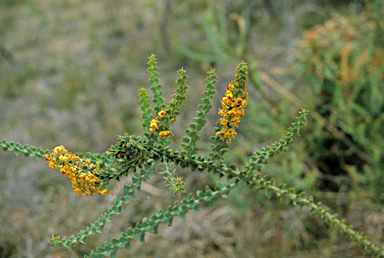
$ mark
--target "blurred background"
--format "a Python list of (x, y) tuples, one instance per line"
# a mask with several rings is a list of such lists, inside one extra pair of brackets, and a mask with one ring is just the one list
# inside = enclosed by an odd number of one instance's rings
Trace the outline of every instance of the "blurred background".
[[(276, 142), (295, 119), (300, 108), (310, 109), (308, 124), (287, 154), (282, 154), (262, 170), (262, 174), (302, 191), (307, 191), (354, 227), (382, 246), (384, 242), (384, 132), (384, 18), (383, 1), (345, 0), (341, 1), (319, 0), (298, 1), (260, 0), (175, 1), (69, 0), (0, 0), (0, 138), (48, 149), (63, 145), (71, 152), (103, 153), (124, 133), (141, 135), (139, 87), (149, 88), (147, 66), (148, 56), (155, 53), (159, 59), (160, 75), (167, 102), (176, 88), (177, 70), (183, 67), (189, 74), (187, 100), (182, 107), (182, 114), (172, 129), (175, 150), (180, 143), (187, 124), (191, 123), (204, 90), (206, 72), (215, 67), (218, 77), (214, 108), (208, 117), (209, 123), (202, 131), (203, 138), (199, 145), (201, 155), (207, 155), (221, 97), (232, 80), (237, 64), (242, 61), (249, 62), (250, 76), (248, 83), (249, 104), (226, 159), (241, 167), (253, 151)], [(188, 212), (185, 220), (176, 217), (172, 227), (160, 226), (158, 235), (146, 234), (146, 243), (132, 242), (132, 251), (118, 251), (119, 257), (371, 257), (355, 244), (351, 243), (304, 208), (294, 207), (273, 197), (269, 200), (263, 192), (250, 189), (244, 184), (232, 192), (227, 199), (216, 200), (216, 208), (202, 207), (200, 213)], [(49, 245), (52, 234), (69, 237), (93, 222), (113, 204), (115, 197), (78, 197), (68, 180), (57, 171), (49, 170), (46, 163), (7, 152), (0, 152), (0, 257), (81, 257), (129, 227), (186, 196), (174, 198), (164, 185), (164, 179), (158, 175), (145, 183), (136, 200), (132, 200), (114, 220), (105, 226), (103, 233), (92, 236), (86, 245), (76, 245), (70, 250)], [(184, 177), (188, 193), (214, 185), (216, 178), (206, 173), (179, 169), (176, 174)], [(128, 176), (122, 183), (131, 182)]]

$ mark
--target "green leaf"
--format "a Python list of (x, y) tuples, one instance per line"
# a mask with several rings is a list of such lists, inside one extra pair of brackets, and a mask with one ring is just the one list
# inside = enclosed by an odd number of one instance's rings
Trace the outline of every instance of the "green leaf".
[(103, 253), (101, 252), (105, 251), (105, 249), (99, 246), (96, 248), (96, 252), (99, 253)]
[(145, 242), (145, 233), (142, 233), (140, 237), (140, 241), (143, 242)]
[(228, 167), (233, 170), (236, 170), (236, 165), (233, 163), (228, 166)]
[(215, 204), (215, 200), (213, 199), (212, 199), (209, 204), (210, 208), (214, 208)]

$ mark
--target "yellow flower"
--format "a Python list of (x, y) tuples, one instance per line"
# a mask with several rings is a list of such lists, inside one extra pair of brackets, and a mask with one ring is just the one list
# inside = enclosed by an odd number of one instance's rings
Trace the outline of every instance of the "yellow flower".
[(230, 129), (224, 133), (224, 137), (229, 139), (233, 137), (235, 137), (233, 136), (238, 134), (232, 129)]
[(233, 90), (234, 86), (232, 84), (228, 84), (230, 85), (226, 87), (227, 91), (229, 91)]
[(164, 136), (166, 137), (170, 137), (169, 132), (170, 131), (163, 131), (159, 133), (159, 134), (163, 140)]
[(216, 137), (219, 137), (222, 133), (223, 135), (223, 131), (220, 131), (216, 133)]
[(235, 100), (235, 102), (237, 105), (241, 105), (243, 100), (239, 97)]
[(233, 109), (229, 111), (228, 114), (229, 115), (233, 117), (237, 114), (236, 110)]
[(163, 108), (158, 114), (161, 118), (162, 117), (166, 114), (166, 110), (165, 112)]
[(65, 146), (60, 145), (62, 146), (58, 146), (53, 149), (53, 154), (56, 155), (60, 152), (67, 152), (65, 148), (63, 147)]
[(229, 100), (225, 97), (223, 97), (221, 101), (223, 109), (226, 110), (228, 110), (230, 105), (230, 100)]
[(150, 123), (150, 127), (153, 129), (158, 129), (157, 122), (154, 118)]
[(66, 174), (66, 170), (63, 168), (60, 169), (61, 174), (65, 175)]
[(221, 125), (226, 126), (228, 124), (228, 120), (224, 119), (223, 118), (220, 122)]
[(59, 162), (60, 161), (64, 162), (68, 160), (68, 157), (62, 156), (60, 156), (59, 158)]
[(232, 99), (233, 97), (233, 95), (231, 91), (227, 90), (227, 93), (226, 91), (225, 95), (227, 98), (228, 99)]
[(235, 117), (231, 119), (230, 124), (231, 127), (237, 127), (238, 123), (239, 125), (240, 119), (239, 117)]

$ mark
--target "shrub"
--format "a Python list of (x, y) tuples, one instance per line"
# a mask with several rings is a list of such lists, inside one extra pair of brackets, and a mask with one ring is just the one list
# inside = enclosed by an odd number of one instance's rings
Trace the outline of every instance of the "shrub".
[(145, 218), (133, 228), (129, 228), (119, 236), (92, 251), (89, 257), (115, 257), (118, 250), (124, 248), (130, 251), (130, 243), (134, 240), (145, 241), (145, 232), (157, 233), (159, 224), (171, 226), (174, 216), (185, 217), (187, 211), (191, 209), (199, 211), (200, 205), (206, 202), (213, 208), (216, 197), (224, 197), (243, 180), (250, 188), (263, 189), (268, 196), (284, 197), (294, 205), (306, 206), (315, 214), (369, 251), (378, 256), (383, 257), (382, 250), (364, 236), (337, 219), (337, 214), (332, 215), (320, 203), (316, 204), (311, 196), (306, 196), (305, 192), (296, 194), (294, 188), (287, 188), (286, 184), (276, 185), (275, 181), (260, 176), (261, 168), (278, 154), (287, 151), (287, 146), (293, 144), (293, 138), (299, 134), (300, 130), (306, 123), (307, 110), (302, 109), (296, 121), (276, 143), (254, 152), (241, 170), (234, 164), (226, 164), (222, 155), (227, 151), (231, 142), (236, 136), (236, 130), (247, 106), (246, 82), (248, 75), (248, 65), (243, 62), (236, 69), (235, 79), (226, 88), (225, 96), (221, 99), (222, 107), (217, 114), (222, 117), (218, 121), (208, 157), (198, 155), (197, 141), (201, 139), (200, 132), (207, 122), (206, 115), (212, 109), (211, 100), (215, 92), (214, 85), (217, 77), (213, 69), (208, 74), (205, 95), (193, 121), (186, 130), (186, 135), (182, 139), (181, 150), (172, 150), (169, 145), (172, 140), (172, 126), (180, 112), (180, 106), (186, 99), (186, 72), (182, 69), (178, 71), (179, 77), (177, 81), (179, 86), (168, 104), (164, 104), (163, 92), (159, 81), (155, 54), (149, 57), (150, 81), (152, 85), (154, 109), (150, 108), (149, 98), (145, 89), (140, 89), (140, 97), (143, 123), (142, 124), (144, 138), (127, 134), (118, 137), (118, 142), (102, 154), (74, 154), (67, 151), (63, 146), (58, 146), (51, 151), (2, 140), (0, 144), (4, 151), (9, 150), (14, 151), (18, 155), (22, 153), (26, 156), (34, 156), (40, 159), (45, 159), (51, 169), (60, 169), (61, 174), (69, 177), (76, 192), (80, 195), (91, 196), (96, 193), (100, 195), (113, 194), (107, 188), (111, 180), (127, 176), (129, 172), (133, 174), (133, 184), (124, 185), (122, 196), (117, 196), (114, 205), (94, 223), (76, 235), (68, 238), (54, 237), (49, 241), (59, 247), (65, 246), (69, 248), (78, 243), (86, 243), (88, 237), (96, 232), (100, 233), (106, 223), (110, 222), (112, 215), (121, 214), (123, 203), (129, 203), (129, 198), (136, 198), (135, 191), (139, 191), (142, 182), (148, 179), (151, 173), (156, 174), (155, 168), (159, 164), (165, 164), (165, 170), (162, 172), (171, 191), (176, 195), (184, 191), (184, 182), (175, 173), (174, 166), (212, 173), (226, 178), (231, 182), (224, 184), (218, 180), (213, 190), (208, 185), (204, 191), (196, 191), (196, 198), (191, 194), (180, 203), (176, 202), (165, 211), (161, 210), (149, 219)]
[(304, 34), (303, 39), (298, 44), (294, 60), (290, 67), (290, 72), (303, 86), (300, 90), (299, 97), (307, 100), (308, 106), (313, 112), (319, 114), (313, 125), (307, 129), (305, 138), (308, 145), (308, 154), (314, 158), (315, 164), (326, 177), (323, 177), (321, 188), (336, 191), (341, 185), (345, 186), (362, 187), (369, 189), (371, 198), (375, 201), (384, 203), (384, 196), (382, 192), (384, 181), (382, 175), (384, 168), (384, 136), (382, 132), (382, 126), (384, 122), (384, 79), (384, 30), (383, 7), (377, 6), (369, 6), (369, 11), (356, 15), (343, 16), (335, 15), (323, 25), (319, 25)]

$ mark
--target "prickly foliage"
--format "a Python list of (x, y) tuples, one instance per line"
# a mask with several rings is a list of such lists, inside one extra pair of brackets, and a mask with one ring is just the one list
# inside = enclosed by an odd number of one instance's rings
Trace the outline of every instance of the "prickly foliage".
[(214, 70), (210, 70), (212, 71), (208, 72), (209, 76), (205, 79), (209, 82), (205, 85), (207, 89), (204, 93), (206, 97), (202, 99), (202, 104), (198, 104), (200, 109), (196, 113), (197, 116), (194, 118), (195, 122), (190, 124), (188, 129), (185, 130), (188, 136), (184, 136), (182, 139), (183, 143), (181, 145), (185, 151), (184, 153), (188, 156), (195, 155), (198, 151), (198, 147), (195, 146), (196, 142), (201, 139), (200, 131), (204, 127), (207, 122), (206, 117), (208, 113), (212, 108), (211, 100), (216, 92), (215, 89), (215, 85), (217, 76)]
[[(207, 186), (205, 191), (196, 191), (196, 197), (190, 194), (180, 202), (168, 207), (165, 211), (161, 210), (149, 219), (145, 218), (134, 227), (130, 227), (117, 238), (105, 242), (103, 247), (97, 247), (88, 257), (115, 257), (118, 250), (123, 249), (130, 250), (130, 243), (134, 240), (145, 241), (145, 233), (157, 234), (160, 223), (171, 227), (174, 216), (185, 217), (187, 211), (192, 209), (198, 213), (201, 204), (208, 202), (213, 209), (215, 197), (226, 197), (239, 181), (245, 181), (250, 188), (264, 189), (268, 197), (273, 195), (279, 198), (286, 198), (294, 205), (306, 206), (326, 223), (334, 227), (377, 257), (384, 257), (382, 250), (361, 233), (337, 219), (337, 214), (331, 214), (327, 208), (315, 202), (312, 196), (307, 196), (305, 192), (297, 194), (294, 188), (287, 189), (286, 183), (276, 186), (275, 180), (269, 180), (259, 174), (263, 164), (267, 165), (270, 159), (287, 150), (287, 146), (293, 144), (293, 138), (299, 134), (301, 128), (306, 125), (308, 110), (301, 110), (297, 119), (278, 142), (254, 152), (241, 170), (234, 164), (226, 165), (223, 154), (228, 151), (229, 145), (236, 135), (235, 130), (244, 114), (247, 103), (246, 83), (248, 74), (248, 66), (243, 61), (236, 70), (235, 80), (227, 87), (227, 91), (221, 101), (223, 106), (219, 111), (219, 127), (215, 128), (215, 134), (208, 157), (198, 155), (197, 141), (201, 138), (200, 131), (207, 122), (206, 115), (212, 108), (211, 101), (215, 93), (214, 85), (217, 77), (212, 69), (208, 74), (205, 94), (194, 121), (186, 131), (187, 135), (182, 138), (182, 150), (172, 150), (169, 146), (171, 139), (170, 127), (180, 113), (180, 106), (186, 98), (186, 75), (183, 69), (179, 70), (177, 82), (179, 86), (171, 101), (165, 106), (158, 75), (155, 55), (151, 55), (148, 62), (153, 95), (154, 110), (150, 108), (150, 100), (144, 88), (140, 89), (140, 97), (143, 123), (144, 137), (126, 134), (118, 137), (116, 144), (111, 146), (104, 154), (70, 154), (61, 145), (51, 151), (11, 142), (0, 141), (0, 145), (4, 151), (14, 151), (18, 155), (22, 153), (26, 156), (34, 156), (38, 159), (45, 159), (51, 168), (59, 168), (62, 173), (69, 173), (73, 182), (80, 179), (91, 183), (83, 187), (92, 187), (95, 182), (107, 186), (110, 181), (132, 173), (133, 184), (123, 186), (122, 196), (117, 196), (114, 204), (95, 222), (85, 229), (67, 239), (53, 236), (50, 242), (58, 247), (65, 246), (69, 248), (78, 243), (86, 243), (89, 236), (95, 233), (100, 233), (106, 223), (110, 222), (112, 216), (122, 213), (123, 204), (129, 202), (129, 198), (135, 199), (135, 191), (140, 191), (141, 183), (156, 173), (156, 164), (164, 164), (166, 168), (161, 173), (165, 178), (170, 190), (175, 194), (179, 194), (185, 189), (181, 178), (176, 175), (175, 166), (213, 173), (234, 181), (225, 186), (218, 180), (214, 190)], [(88, 165), (79, 168), (79, 163)]]

